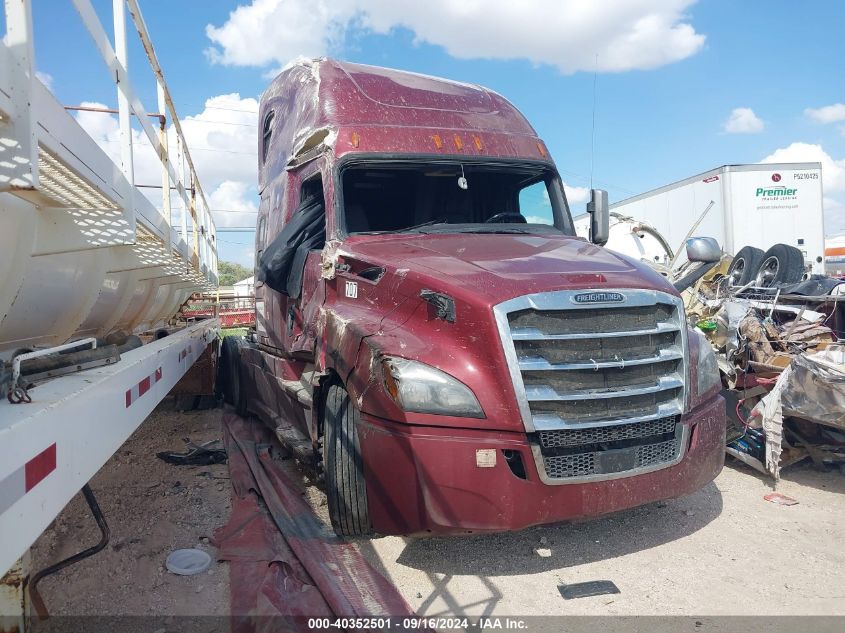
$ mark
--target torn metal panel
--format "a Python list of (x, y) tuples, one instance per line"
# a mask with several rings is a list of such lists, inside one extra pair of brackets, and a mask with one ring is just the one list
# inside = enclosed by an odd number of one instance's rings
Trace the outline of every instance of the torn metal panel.
[(797, 356), (793, 361), (786, 385), (781, 397), (783, 408), (787, 415), (797, 417), (828, 426), (845, 430), (845, 347), (837, 345), (816, 353)]
[(323, 153), (332, 149), (337, 138), (337, 130), (329, 127), (325, 127), (314, 130), (306, 130), (302, 138), (295, 147), (292, 155), (287, 164), (287, 169), (293, 169), (313, 160)]
[(323, 279), (329, 280), (334, 278), (335, 276), (338, 259), (342, 254), (338, 250), (341, 243), (340, 240), (328, 240), (325, 245), (322, 252), (321, 263), (321, 275)]

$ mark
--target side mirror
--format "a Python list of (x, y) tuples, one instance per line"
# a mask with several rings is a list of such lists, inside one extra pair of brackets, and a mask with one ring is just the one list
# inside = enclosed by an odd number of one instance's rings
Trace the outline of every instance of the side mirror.
[(722, 254), (721, 248), (716, 240), (711, 237), (694, 237), (686, 241), (686, 251), (687, 259), (691, 262), (697, 262), (710, 263), (720, 261)]
[(597, 189), (591, 189), (591, 199), (587, 206), (587, 213), (590, 214), (590, 239), (592, 243), (602, 246), (606, 244), (609, 238), (609, 214), (608, 195), (606, 191)]

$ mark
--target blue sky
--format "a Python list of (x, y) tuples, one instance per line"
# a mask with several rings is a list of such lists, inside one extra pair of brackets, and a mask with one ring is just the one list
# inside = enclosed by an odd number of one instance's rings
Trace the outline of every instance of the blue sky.
[[(620, 0), (600, 4), (586, 0), (523, 0), (519, 3), (437, 0), (421, 3), (381, 0), (243, 0), (237, 1), (139, 0), (181, 117), (191, 121), (189, 138), (200, 175), (220, 227), (242, 227), (255, 223), (255, 103), (273, 72), (293, 56), (329, 54), (357, 62), (394, 67), (485, 85), (508, 97), (525, 113), (549, 147), (569, 188), (574, 212), (580, 212), (590, 177), (594, 67), (598, 63), (593, 183), (609, 190), (611, 202), (723, 164), (759, 162), (773, 155), (784, 160), (823, 160), (828, 234), (845, 232), (845, 106), (819, 109), (845, 103), (845, 75), (840, 68), (845, 52), (841, 28), (845, 20), (845, 3), (741, 2), (722, 0)], [(63, 104), (92, 102), (115, 107), (115, 89), (69, 0), (34, 2), (37, 66)], [(220, 233), (219, 257), (251, 265), (252, 233), (227, 231)], [(107, 150), (114, 150), (113, 125), (104, 114), (80, 118)], [(134, 80), (148, 110), (156, 109), (153, 75), (142, 73)], [(130, 30), (130, 66), (141, 70), (144, 60), (135, 33)], [(111, 1), (93, 2), (110, 32)], [(741, 107), (733, 126), (725, 127), (730, 115)]]

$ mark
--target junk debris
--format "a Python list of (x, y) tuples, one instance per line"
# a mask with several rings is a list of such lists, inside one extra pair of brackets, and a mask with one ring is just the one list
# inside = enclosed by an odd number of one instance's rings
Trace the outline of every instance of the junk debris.
[[(788, 276), (778, 273), (778, 262), (767, 258), (758, 264), (768, 268), (758, 274), (743, 267), (738, 275), (736, 259), (726, 256), (694, 284), (682, 292), (690, 325), (704, 335), (716, 352), (728, 407), (727, 453), (763, 473), (779, 479), (781, 468), (809, 458), (819, 469), (831, 465), (841, 469), (845, 461), (845, 339), (845, 281), (820, 275), (805, 275), (798, 279), (793, 269)], [(783, 244), (769, 250), (794, 264), (796, 249)]]
[(796, 500), (780, 493), (774, 492), (776, 493), (770, 493), (764, 496), (764, 500), (768, 501), (777, 505), (789, 506), (793, 506), (798, 504), (799, 502)]
[(169, 451), (160, 452), (156, 454), (158, 458), (170, 464), (182, 466), (195, 466), (227, 463), (227, 454), (225, 450), (219, 447), (220, 440), (215, 440), (199, 445), (193, 443), (184, 438), (188, 450), (181, 453)]
[[(803, 251), (788, 244), (775, 244), (766, 251), (748, 245), (737, 250), (735, 257), (724, 253), (718, 262), (688, 256), (703, 239), (686, 240), (674, 250), (660, 230), (638, 219), (614, 213), (609, 248), (639, 259), (672, 282), (683, 298), (690, 327), (696, 329), (709, 341), (715, 352), (727, 405), (728, 423), (726, 453), (778, 481), (781, 469), (809, 457), (818, 468), (837, 467), (845, 474), (845, 279), (808, 273), (821, 268), (822, 260), (807, 262)], [(687, 239), (710, 209), (712, 202), (687, 234)], [(685, 249), (688, 261), (679, 256)]]
[(567, 600), (602, 595), (608, 595), (621, 593), (617, 586), (612, 581), (606, 580), (598, 580), (572, 584), (564, 584), (557, 586), (562, 597)]

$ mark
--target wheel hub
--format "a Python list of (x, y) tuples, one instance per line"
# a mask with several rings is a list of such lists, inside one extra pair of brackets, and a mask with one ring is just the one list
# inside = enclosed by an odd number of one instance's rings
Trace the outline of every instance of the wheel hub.
[(755, 282), (758, 287), (770, 287), (774, 282), (779, 270), (779, 260), (775, 257), (768, 257), (761, 265), (758, 273)]
[(734, 259), (729, 277), (729, 283), (731, 286), (735, 286), (739, 285), (739, 281), (742, 277), (746, 267), (746, 262), (744, 258)]

